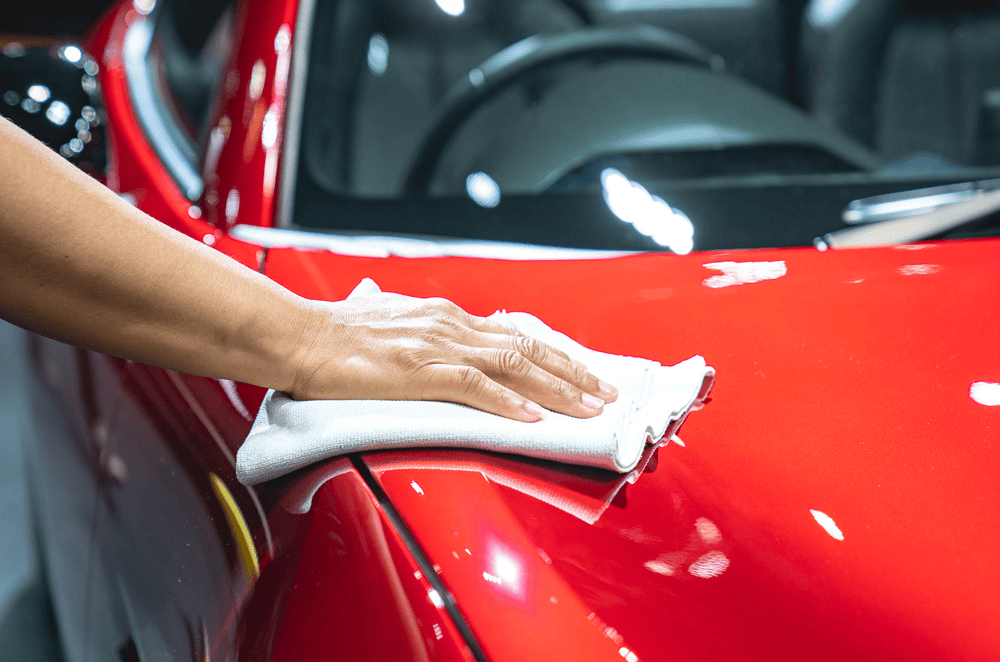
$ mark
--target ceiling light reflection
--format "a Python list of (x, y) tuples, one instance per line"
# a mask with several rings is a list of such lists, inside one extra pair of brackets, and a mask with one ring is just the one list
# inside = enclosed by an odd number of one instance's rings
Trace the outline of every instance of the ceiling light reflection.
[(712, 550), (703, 555), (689, 566), (688, 570), (691, 575), (701, 578), (712, 578), (720, 576), (729, 567), (730, 562), (727, 556), (722, 552), (718, 550)]
[(600, 174), (604, 198), (609, 208), (619, 219), (632, 225), (638, 232), (649, 237), (658, 244), (665, 247), (678, 254), (688, 254), (693, 248), (693, 224), (683, 212), (672, 208), (661, 198), (650, 194), (646, 188), (636, 182), (630, 180), (619, 171), (613, 168), (607, 168)]
[(986, 406), (1000, 406), (1000, 383), (982, 381), (973, 383), (970, 387), (969, 395), (971, 399), (979, 404)]
[(57, 126), (62, 126), (67, 122), (71, 114), (71, 111), (68, 105), (62, 101), (56, 100), (51, 103), (45, 114), (47, 119)]
[(705, 268), (721, 271), (722, 274), (709, 277), (702, 281), (703, 285), (712, 288), (722, 288), (737, 285), (756, 283), (765, 280), (777, 279), (787, 274), (786, 264), (783, 260), (775, 261), (740, 262), (728, 261), (703, 264)]
[(818, 31), (834, 27), (844, 19), (854, 8), (860, 0), (814, 0), (806, 7), (806, 19), (811, 26)]
[(48, 100), (51, 94), (49, 88), (43, 85), (36, 84), (30, 86), (27, 91), (28, 96), (39, 103), (42, 103)]
[(941, 269), (940, 265), (930, 264), (909, 264), (901, 266), (897, 269), (900, 274), (905, 276), (922, 275), (931, 275), (937, 273)]
[(695, 528), (700, 538), (707, 544), (714, 544), (720, 542), (722, 538), (721, 533), (716, 525), (711, 521), (703, 516), (695, 521)]
[(821, 527), (832, 537), (837, 540), (842, 541), (844, 540), (844, 536), (842, 532), (831, 517), (821, 511), (810, 509), (810, 512)]
[(66, 46), (60, 50), (60, 56), (66, 61), (74, 64), (80, 61), (82, 57), (82, 52), (77, 46)]
[(152, 12), (156, 5), (156, 0), (133, 0), (133, 7), (140, 15), (147, 15)]
[(495, 556), (495, 574), (509, 584), (517, 584), (520, 578), (520, 568), (516, 560), (506, 555), (497, 553)]
[(634, 652), (630, 650), (626, 647), (621, 647), (619, 650), (619, 654), (629, 662), (638, 662), (638, 656)]
[(435, 0), (440, 9), (451, 16), (459, 16), (465, 11), (465, 4), (464, 0)]
[(496, 207), (500, 203), (501, 195), (499, 186), (494, 179), (484, 172), (476, 172), (468, 176), (466, 180), (466, 190), (470, 198), (479, 205), (483, 207), (490, 208)]
[(389, 51), (389, 45), (384, 35), (380, 33), (375, 33), (370, 37), (367, 58), (368, 67), (372, 74), (376, 76), (382, 76), (387, 71)]
[(11, 58), (22, 57), (26, 52), (25, 46), (18, 42), (11, 42), (2, 47), (2, 54)]

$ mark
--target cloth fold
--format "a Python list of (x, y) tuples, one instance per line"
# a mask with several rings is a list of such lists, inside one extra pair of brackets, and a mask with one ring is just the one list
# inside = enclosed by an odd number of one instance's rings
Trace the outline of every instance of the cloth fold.
[[(599, 467), (625, 473), (636, 467), (645, 446), (675, 432), (689, 412), (705, 400), (714, 380), (714, 370), (698, 355), (671, 367), (651, 360), (607, 354), (588, 349), (529, 314), (498, 312), (491, 316), (522, 333), (542, 341), (584, 363), (591, 372), (619, 388), (619, 400), (606, 405), (601, 416), (583, 420), (548, 411), (542, 421), (527, 424), (454, 403), (421, 401), (335, 400), (297, 401), (273, 389), (266, 394), (248, 437), (237, 453), (237, 478), (248, 486), (270, 480), (318, 461), (345, 453), (419, 447), (450, 447), (519, 454), (553, 461)], [(381, 292), (373, 281), (365, 278), (350, 297), (371, 295)]]

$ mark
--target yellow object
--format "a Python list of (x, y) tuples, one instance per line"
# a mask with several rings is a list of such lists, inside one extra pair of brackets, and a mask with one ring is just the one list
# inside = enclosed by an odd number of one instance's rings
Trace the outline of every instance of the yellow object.
[(260, 571), (258, 558), (249, 528), (244, 517), (235, 500), (223, 481), (215, 473), (209, 473), (215, 493), (226, 514), (227, 521), (237, 546), (238, 556), (247, 581), (251, 582), (258, 576)]

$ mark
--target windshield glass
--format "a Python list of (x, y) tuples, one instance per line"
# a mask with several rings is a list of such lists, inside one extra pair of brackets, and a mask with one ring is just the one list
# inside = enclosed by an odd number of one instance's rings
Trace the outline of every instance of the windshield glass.
[[(1000, 10), (953, 4), (889, 0), (781, 2), (773, 0), (318, 0), (314, 12), (293, 216), (295, 226), (324, 230), (509, 241), (584, 248), (685, 251), (706, 249), (809, 245), (815, 237), (846, 226), (841, 213), (855, 199), (1000, 175)], [(949, 237), (996, 233), (993, 223), (961, 227)]]

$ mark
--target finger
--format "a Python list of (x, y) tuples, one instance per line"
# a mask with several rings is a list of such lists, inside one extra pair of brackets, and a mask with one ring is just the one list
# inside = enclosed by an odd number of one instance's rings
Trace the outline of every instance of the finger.
[(479, 340), (479, 346), (507, 349), (520, 353), (535, 365), (587, 393), (600, 398), (605, 402), (614, 402), (618, 396), (617, 389), (589, 372), (584, 364), (571, 358), (564, 353), (539, 340), (526, 336), (506, 336), (493, 334)]
[(514, 327), (494, 318), (488, 317), (482, 317), (466, 313), (468, 319), (466, 321), (470, 327), (480, 332), (496, 334), (520, 336), (524, 335)]
[(535, 422), (544, 418), (544, 411), (538, 404), (489, 378), (485, 373), (475, 367), (439, 364), (427, 367), (429, 378), (423, 397), (428, 400), (438, 400), (458, 403), (511, 419), (526, 422)]
[(602, 399), (587, 393), (579, 388), (539, 367), (514, 349), (469, 349), (472, 353), (469, 357), (473, 365), (493, 380), (553, 411), (580, 418), (586, 418), (600, 414), (605, 403)]

